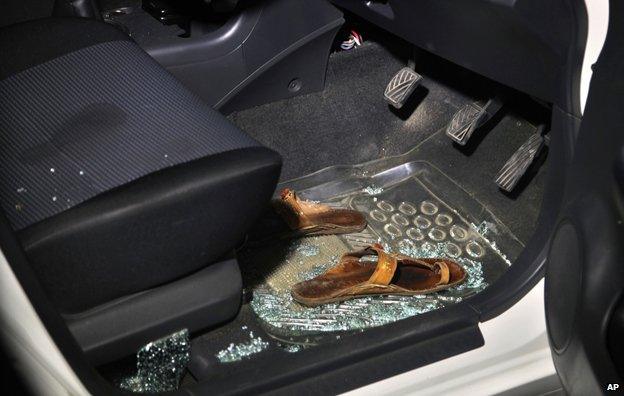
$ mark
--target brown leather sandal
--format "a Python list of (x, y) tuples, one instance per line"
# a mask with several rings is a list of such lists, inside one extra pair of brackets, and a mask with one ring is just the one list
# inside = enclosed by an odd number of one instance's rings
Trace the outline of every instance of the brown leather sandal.
[[(291, 293), (294, 299), (305, 306), (316, 306), (332, 302), (342, 301), (358, 297), (381, 294), (390, 295), (419, 295), (435, 292), (449, 288), (464, 281), (466, 277), (466, 272), (461, 266), (451, 260), (436, 258), (415, 259), (404, 255), (385, 252), (380, 244), (376, 244), (359, 251), (344, 254), (337, 265), (323, 274), (312, 279), (295, 284), (292, 289)], [(377, 256), (377, 263), (360, 260), (366, 256)]]
[(357, 211), (346, 209), (335, 209), (325, 205), (302, 200), (299, 199), (294, 191), (285, 188), (280, 195), (280, 199), (272, 202), (275, 210), (287, 224), (291, 231), (287, 236), (292, 237), (349, 233), (362, 231), (367, 226), (367, 222), (363, 214)]

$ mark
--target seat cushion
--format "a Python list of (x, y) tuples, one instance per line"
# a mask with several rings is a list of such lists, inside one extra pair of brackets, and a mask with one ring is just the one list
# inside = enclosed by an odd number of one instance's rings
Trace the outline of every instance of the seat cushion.
[[(73, 51), (0, 80), (0, 165), (4, 171), (0, 176), (0, 199), (13, 227), (18, 230), (66, 210), (92, 197), (152, 172), (209, 155), (245, 147), (255, 147), (259, 144), (193, 95), (135, 44), (128, 40), (103, 42)], [(86, 23), (77, 23), (76, 28), (87, 29)], [(99, 27), (103, 24), (90, 22)]]
[(65, 313), (75, 313), (109, 301), (157, 286), (193, 273), (209, 264), (221, 259), (240, 243), (272, 195), (279, 173), (280, 157), (267, 148), (255, 147), (224, 152), (156, 172), (99, 195), (71, 209), (26, 228), (18, 234), (34, 269), (50, 296)]
[[(216, 260), (234, 248), (268, 201), (276, 184), (281, 164), (278, 154), (263, 147), (193, 95), (135, 44), (113, 27), (98, 22), (75, 19), (32, 21), (0, 32), (0, 48), (9, 65), (1, 69), (0, 100), (0, 203), (49, 293), (65, 312), (75, 312), (179, 278)], [(44, 46), (39, 54), (24, 54), (37, 39), (56, 46), (54, 50)], [(57, 38), (71, 36), (79, 39), (64, 41)], [(25, 45), (17, 45), (14, 40), (24, 40)]]

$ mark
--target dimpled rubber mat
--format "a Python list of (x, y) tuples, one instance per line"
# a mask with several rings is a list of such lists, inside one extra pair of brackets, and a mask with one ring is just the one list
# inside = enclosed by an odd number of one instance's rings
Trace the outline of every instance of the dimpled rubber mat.
[[(303, 344), (315, 344), (328, 337), (340, 337), (340, 332), (356, 331), (389, 323), (453, 304), (478, 293), (498, 279), (520, 252), (523, 246), (489, 211), (473, 199), (454, 182), (427, 162), (415, 161), (400, 164), (400, 156), (353, 167), (334, 167), (283, 185), (296, 190), (303, 199), (321, 202), (337, 207), (348, 207), (365, 213), (369, 224), (363, 232), (347, 235), (311, 237), (284, 242), (277, 242), (255, 249), (247, 249), (240, 254), (247, 291), (251, 293), (251, 307), (267, 332), (282, 341)], [(431, 294), (410, 296), (380, 296), (366, 297), (310, 308), (293, 301), (289, 291), (295, 283), (317, 276), (336, 264), (341, 255), (349, 251), (357, 250), (376, 242), (380, 243), (389, 251), (398, 252), (414, 257), (446, 257), (456, 261), (466, 269), (468, 275), (465, 282), (447, 290)]]

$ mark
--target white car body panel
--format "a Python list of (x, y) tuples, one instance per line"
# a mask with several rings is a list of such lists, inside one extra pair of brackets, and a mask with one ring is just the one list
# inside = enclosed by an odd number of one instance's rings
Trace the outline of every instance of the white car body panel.
[(56, 395), (86, 395), (88, 392), (67, 362), (41, 321), (2, 252), (0, 252), (0, 331), (2, 338), (6, 343), (8, 354), (18, 362), (17, 370), (22, 373), (26, 383), (35, 394)]
[(439, 395), (454, 396), (496, 394), (556, 375), (546, 334), (544, 303), (544, 283), (542, 279), (527, 295), (510, 309), (497, 317), (479, 325), (485, 341), (483, 347), (387, 379), (347, 393), (344, 396), (385, 395)]

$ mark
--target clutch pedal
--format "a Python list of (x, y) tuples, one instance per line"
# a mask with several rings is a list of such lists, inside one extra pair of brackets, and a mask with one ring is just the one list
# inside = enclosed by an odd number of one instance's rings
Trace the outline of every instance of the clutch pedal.
[(384, 95), (385, 100), (391, 105), (399, 110), (407, 101), (407, 100), (422, 80), (422, 76), (417, 73), (410, 67), (404, 67), (395, 74), (388, 84), (385, 90)]
[(484, 124), (495, 115), (502, 106), (502, 101), (498, 98), (493, 98), (486, 102), (481, 101), (470, 103), (464, 106), (456, 112), (446, 130), (446, 135), (454, 141), (462, 146), (466, 144), (476, 129)]
[(510, 193), (517, 185), (519, 181), (526, 172), (529, 167), (545, 145), (546, 139), (543, 133), (545, 128), (541, 125), (536, 132), (530, 136), (526, 142), (521, 145), (513, 155), (512, 155), (501, 169), (495, 179), (495, 183), (503, 190)]

